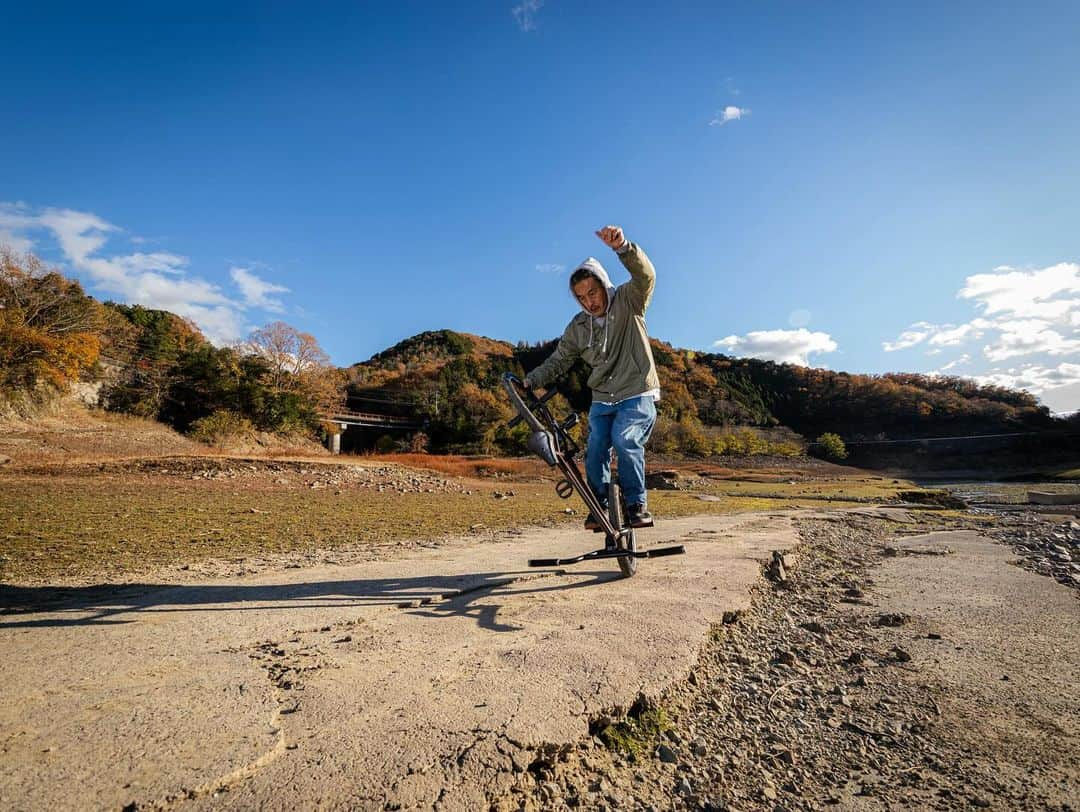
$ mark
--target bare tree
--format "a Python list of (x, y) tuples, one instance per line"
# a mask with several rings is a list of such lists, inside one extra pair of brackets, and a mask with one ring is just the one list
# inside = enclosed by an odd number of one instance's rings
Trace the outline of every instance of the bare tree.
[(240, 352), (261, 357), (268, 363), (270, 370), (270, 385), (280, 390), (290, 391), (302, 387), (304, 378), (329, 366), (331, 360), (311, 334), (304, 333), (280, 320), (253, 331), (247, 340), (239, 345)]
[(344, 392), (345, 376), (330, 364), (330, 359), (314, 337), (278, 320), (256, 330), (236, 348), (241, 352), (262, 358), (269, 366), (268, 385), (279, 391), (302, 393), (313, 400), (324, 412), (342, 407)]

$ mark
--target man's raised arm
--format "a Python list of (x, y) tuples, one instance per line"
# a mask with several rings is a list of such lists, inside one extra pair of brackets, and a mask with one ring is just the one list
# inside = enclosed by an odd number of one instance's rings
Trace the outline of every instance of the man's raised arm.
[(621, 227), (609, 225), (596, 232), (597, 236), (607, 245), (615, 251), (620, 260), (631, 276), (630, 289), (635, 310), (640, 316), (644, 314), (650, 302), (655, 286), (656, 273), (651, 261), (642, 249), (625, 238)]

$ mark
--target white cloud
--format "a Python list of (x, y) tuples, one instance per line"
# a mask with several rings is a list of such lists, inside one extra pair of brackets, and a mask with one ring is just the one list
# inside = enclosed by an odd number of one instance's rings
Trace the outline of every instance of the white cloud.
[(289, 292), (289, 288), (264, 281), (248, 269), (234, 266), (230, 271), (230, 275), (243, 295), (245, 303), (250, 306), (277, 313), (284, 312), (284, 306), (273, 294)]
[(803, 328), (796, 330), (753, 331), (743, 336), (732, 335), (714, 342), (713, 346), (724, 350), (731, 354), (742, 357), (751, 357), (783, 363), (789, 363), (805, 366), (810, 366), (808, 359), (810, 354), (833, 352), (839, 347), (826, 332), (811, 332)]
[(996, 341), (984, 347), (984, 355), (991, 361), (998, 362), (1009, 358), (1043, 353), (1055, 356), (1069, 353), (1080, 352), (1080, 338), (1067, 338), (1053, 328), (1051, 323), (1036, 319), (1007, 321), (997, 325), (1001, 333)]
[(561, 274), (565, 269), (565, 265), (549, 263), (535, 265), (535, 270), (541, 273), (550, 274)]
[[(941, 375), (959, 366), (963, 366), (971, 361), (971, 356), (965, 353), (958, 358), (944, 365), (937, 370), (929, 373), (931, 375)], [(938, 350), (934, 352), (941, 352)]]
[(0, 246), (4, 247), (18, 254), (24, 254), (31, 251), (34, 244), (32, 240), (27, 237), (17, 234), (13, 231), (0, 226)]
[(972, 376), (979, 384), (1001, 386), (1016, 389), (1024, 389), (1036, 395), (1040, 395), (1049, 390), (1080, 384), (1080, 363), (1063, 362), (1051, 368), (1037, 363), (1016, 368), (995, 369), (984, 375)]
[(1080, 308), (1080, 263), (1060, 263), (1040, 270), (1020, 271), (1008, 266), (1000, 266), (989, 274), (979, 274), (968, 277), (958, 296), (974, 300), (986, 315), (1000, 314), (1008, 318), (1042, 318), (1056, 320)]
[(929, 339), (929, 344), (939, 347), (959, 345), (969, 338), (981, 338), (984, 328), (991, 325), (981, 319), (977, 319), (972, 322), (958, 326), (944, 325), (937, 329)]
[(924, 322), (917, 322), (911, 326), (899, 336), (895, 342), (882, 342), (883, 349), (887, 352), (891, 352), (908, 348), (921, 343), (934, 333), (935, 328), (934, 325)]
[(240, 338), (246, 330), (244, 310), (251, 308), (280, 312), (282, 304), (270, 294), (286, 292), (285, 288), (264, 281), (244, 269), (234, 269), (233, 277), (242, 295), (241, 299), (228, 295), (217, 285), (204, 279), (187, 275), (187, 257), (166, 252), (117, 254), (102, 253), (108, 241), (124, 231), (92, 213), (63, 209), (46, 208), (36, 213), (24, 204), (0, 204), (0, 229), (8, 231), (24, 244), (30, 241), (28, 234), (45, 233), (55, 240), (65, 261), (87, 278), (92, 287), (121, 301), (169, 311), (193, 320), (209, 339), (218, 344), (230, 343)]
[(530, 31), (535, 29), (535, 15), (543, 5), (543, 0), (525, 0), (511, 10), (519, 28), (523, 31)]
[(896, 341), (883, 343), (883, 348), (889, 352), (908, 348), (924, 341), (935, 347), (959, 346), (990, 334), (990, 340), (982, 346), (983, 356), (989, 361), (998, 362), (1015, 357), (1038, 355), (1060, 356), (1080, 351), (1080, 264), (1060, 263), (1043, 269), (1023, 271), (1006, 266), (998, 267), (991, 273), (968, 276), (958, 298), (972, 300), (980, 315), (961, 325), (936, 325), (925, 322), (917, 322), (904, 331)]
[(18, 253), (26, 253), (33, 248), (34, 242), (24, 232), (33, 228), (34, 224), (34, 218), (26, 214), (25, 204), (0, 203), (0, 245)]
[(751, 111), (747, 108), (742, 108), (733, 105), (729, 105), (718, 111), (710, 122), (710, 126), (721, 126), (732, 121), (737, 121), (750, 114)]

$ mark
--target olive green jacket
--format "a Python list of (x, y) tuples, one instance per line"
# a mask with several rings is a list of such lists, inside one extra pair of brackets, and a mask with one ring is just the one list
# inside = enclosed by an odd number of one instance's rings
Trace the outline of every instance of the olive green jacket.
[(552, 354), (525, 377), (530, 387), (544, 387), (564, 374), (580, 356), (591, 369), (588, 382), (594, 401), (612, 403), (659, 389), (660, 384), (650, 346), (644, 315), (653, 295), (656, 273), (651, 261), (638, 245), (630, 243), (618, 256), (632, 278), (617, 288), (612, 286), (602, 266), (591, 258), (583, 264), (599, 279), (608, 291), (608, 308), (604, 317), (595, 319), (583, 310), (570, 321)]

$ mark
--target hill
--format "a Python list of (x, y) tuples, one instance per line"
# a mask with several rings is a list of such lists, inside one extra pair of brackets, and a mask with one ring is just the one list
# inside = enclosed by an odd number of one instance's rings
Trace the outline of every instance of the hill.
[[(233, 347), (214, 347), (191, 322), (166, 311), (95, 301), (75, 282), (30, 257), (0, 254), (0, 412), (30, 414), (59, 392), (92, 388), (99, 408), (156, 419), (183, 433), (212, 441), (221, 435), (261, 432), (318, 435), (325, 430), (320, 417), (338, 406), (343, 396), (355, 409), (422, 418), (427, 429), (403, 442), (415, 450), (474, 452), (521, 452), (525, 434), (505, 429), (510, 413), (499, 383), (504, 370), (523, 375), (550, 354), (556, 343), (519, 344), (448, 330), (421, 332), (343, 371), (330, 366), (315, 338), (278, 321), (254, 332), (247, 342)], [(1054, 431), (1071, 424), (1054, 418), (1032, 395), (958, 378), (905, 374), (859, 375), (693, 351), (652, 340), (663, 392), (651, 447), (656, 452), (702, 456), (719, 453), (800, 453), (805, 438), (833, 431), (849, 441)], [(558, 384), (562, 407), (584, 412), (590, 403), (586, 367), (579, 361)], [(401, 444), (402, 438), (368, 437), (364, 443)]]
[[(663, 391), (653, 445), (668, 446), (666, 450), (705, 454), (714, 449), (718, 438), (752, 428), (758, 436), (783, 425), (809, 438), (833, 431), (850, 440), (1047, 431), (1064, 427), (1032, 395), (959, 378), (904, 374), (860, 375), (682, 349), (655, 339), (652, 344)], [(498, 385), (504, 370), (521, 375), (538, 365), (554, 349), (555, 341), (533, 345), (507, 342), (443, 329), (413, 336), (349, 368), (348, 399), (359, 407), (419, 415), (430, 421), (432, 446), (465, 450), (510, 443), (491, 423), (509, 416)], [(582, 412), (588, 408), (587, 369), (580, 361), (557, 386), (566, 406)], [(486, 421), (489, 431), (475, 430)]]

